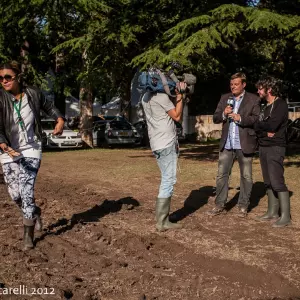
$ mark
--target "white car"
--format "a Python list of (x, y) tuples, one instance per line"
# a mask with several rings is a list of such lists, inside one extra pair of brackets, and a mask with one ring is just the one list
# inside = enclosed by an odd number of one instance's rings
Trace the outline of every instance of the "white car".
[(63, 134), (60, 136), (53, 135), (52, 133), (55, 127), (56, 123), (56, 121), (52, 119), (43, 119), (41, 120), (43, 135), (43, 147), (48, 148), (79, 148), (83, 146), (82, 137), (81, 139), (81, 134), (70, 129), (65, 125), (64, 127)]

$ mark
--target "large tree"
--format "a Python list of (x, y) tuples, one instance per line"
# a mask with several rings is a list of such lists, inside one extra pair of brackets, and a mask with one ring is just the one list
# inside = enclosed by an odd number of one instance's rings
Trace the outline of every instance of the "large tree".
[(251, 87), (260, 75), (268, 73), (283, 79), (288, 87), (290, 96), (299, 90), (299, 72), (296, 67), (299, 62), (299, 53), (300, 37), (299, 33), (300, 17), (279, 14), (268, 10), (236, 5), (223, 5), (207, 13), (184, 20), (165, 32), (163, 38), (148, 47), (144, 53), (136, 57), (133, 61), (135, 65), (147, 66), (153, 64), (167, 65), (170, 61), (175, 60), (179, 61), (187, 68), (195, 72), (204, 89), (197, 95), (200, 99), (196, 103), (202, 103), (200, 108), (211, 112), (215, 105), (220, 91), (216, 86), (221, 83), (221, 90), (225, 90), (225, 78), (227, 82), (229, 74), (239, 71), (244, 71), (249, 75)]
[[(156, 1), (147, 1), (127, 0), (119, 1), (111, 0), (106, 2), (106, 6), (101, 5), (99, 1), (88, 2), (86, 1), (79, 1), (82, 6), (78, 11), (78, 15), (82, 15), (86, 22), (82, 29), (69, 39), (55, 47), (54, 51), (58, 52), (66, 49), (70, 49), (69, 56), (72, 57), (76, 53), (84, 53), (85, 61), (83, 65), (85, 66), (79, 76), (81, 82), (88, 82), (90, 86), (88, 93), (86, 88), (81, 95), (89, 95), (88, 101), (82, 101), (88, 109), (85, 109), (85, 115), (91, 115), (92, 86), (98, 86), (98, 93), (112, 96), (118, 94), (125, 100), (125, 105), (129, 104), (130, 94), (130, 86), (131, 80), (134, 74), (134, 70), (131, 63), (132, 59), (147, 49), (151, 45), (162, 39), (164, 32), (181, 21), (208, 11), (208, 10), (228, 1), (211, 2), (205, 1), (195, 4), (195, 2), (190, 0), (185, 0), (173, 6), (173, 1), (166, 0)], [(239, 0), (238, 3), (245, 4), (243, 0)], [(85, 127), (91, 127), (89, 122)], [(82, 8), (89, 8), (85, 10)]]
[[(39, 84), (50, 66), (55, 73), (55, 89), (59, 106), (63, 107), (64, 94), (80, 92), (83, 110), (84, 130), (90, 143), (92, 134), (85, 129), (91, 128), (91, 104), (95, 95), (99, 96), (120, 94), (124, 100), (129, 100), (130, 82), (136, 67), (146, 67), (150, 65), (157, 64), (163, 67), (175, 60), (181, 62), (186, 70), (190, 70), (197, 74), (198, 80), (194, 104), (195, 110), (205, 108), (209, 113), (215, 105), (215, 99), (220, 92), (225, 90), (229, 74), (239, 70), (246, 71), (250, 79), (250, 86), (263, 73), (271, 73), (286, 80), (289, 95), (297, 95), (299, 87), (299, 73), (297, 69), (299, 58), (300, 29), (298, 16), (287, 16), (280, 13), (280, 1), (260, 1), (258, 7), (246, 5), (252, 1), (199, 1), (185, 0), (181, 1), (163, 0), (108, 0), (104, 2), (97, 0), (43, 0), (17, 1), (7, 0), (5, 6), (0, 7), (1, 16), (0, 23), (0, 55), (2, 59), (19, 58), (20, 48), (25, 43), (30, 47), (22, 52), (29, 68), (29, 77)], [(288, 1), (296, 5), (298, 1)]]

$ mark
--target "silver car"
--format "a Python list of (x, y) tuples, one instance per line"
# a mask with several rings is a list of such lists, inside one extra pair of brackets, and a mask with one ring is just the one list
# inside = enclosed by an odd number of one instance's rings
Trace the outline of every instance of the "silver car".
[(41, 121), (43, 133), (43, 141), (42, 143), (44, 148), (79, 148), (83, 146), (82, 138), (80, 133), (69, 129), (65, 124), (64, 129), (64, 130), (62, 135), (60, 136), (53, 135), (52, 133), (55, 127), (56, 123), (56, 121), (52, 119), (42, 119)]

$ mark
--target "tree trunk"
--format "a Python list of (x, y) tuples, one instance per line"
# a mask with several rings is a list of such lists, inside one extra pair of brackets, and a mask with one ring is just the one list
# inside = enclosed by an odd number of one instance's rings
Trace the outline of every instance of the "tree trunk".
[(92, 90), (91, 85), (89, 79), (89, 63), (87, 49), (85, 49), (82, 55), (82, 61), (83, 71), (88, 75), (82, 79), (79, 98), (80, 102), (80, 127), (82, 135), (82, 139), (89, 147), (93, 148), (93, 124), (92, 120), (93, 110), (93, 103)]
[(120, 99), (121, 97), (120, 106), (120, 114), (125, 116), (130, 122), (132, 118), (131, 109), (131, 81), (127, 81), (129, 82), (124, 83), (123, 87), (123, 91), (120, 91)]
[(80, 112), (81, 118), (80, 123), (80, 127), (82, 134), (82, 139), (89, 147), (93, 148), (93, 144), (92, 129), (93, 125), (92, 118), (93, 108), (93, 104), (91, 88), (88, 84), (87, 86), (82, 86), (80, 90)]
[(188, 133), (189, 135), (188, 129), (189, 131), (189, 115), (188, 104), (187, 102), (184, 106), (183, 111), (182, 124), (183, 130), (183, 134), (185, 138)]
[(29, 46), (30, 46), (28, 41), (26, 40), (25, 40), (22, 45), (20, 51), (20, 56), (22, 57), (21, 68), (21, 72), (24, 74), (26, 74), (28, 70), (29, 60), (28, 61), (29, 51)]
[(64, 90), (65, 86), (62, 82), (59, 88), (55, 94), (54, 101), (55, 105), (60, 112), (61, 112), (64, 116), (66, 112), (66, 108), (65, 99)]

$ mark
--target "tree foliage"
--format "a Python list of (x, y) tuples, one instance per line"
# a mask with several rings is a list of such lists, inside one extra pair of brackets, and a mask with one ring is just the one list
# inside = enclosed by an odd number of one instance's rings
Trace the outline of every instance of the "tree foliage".
[[(284, 80), (286, 96), (292, 98), (299, 97), (300, 85), (299, 71), (296, 66), (299, 62), (299, 37), (300, 20), (299, 16), (284, 15), (265, 9), (259, 9), (255, 7), (229, 4), (220, 6), (208, 12), (182, 21), (166, 31), (161, 39), (149, 46), (147, 50), (134, 58), (133, 63), (145, 69), (148, 65), (159, 64), (165, 66), (174, 60), (181, 62), (184, 66), (197, 74), (201, 83), (207, 87), (209, 81), (217, 84), (221, 82), (221, 88), (224, 92), (225, 83), (231, 74), (237, 71), (245, 71), (250, 79), (250, 87), (263, 74), (271, 74)], [(207, 106), (209, 99), (203, 95), (207, 93), (215, 99), (219, 98), (213, 95), (214, 91), (221, 92), (217, 87), (213, 91), (207, 90), (194, 96), (199, 98), (198, 103), (203, 103), (202, 107), (211, 112), (217, 101), (214, 101), (211, 107)]]
[(260, 0), (258, 4), (259, 9), (260, 8), (266, 8), (279, 13), (284, 14), (299, 15), (300, 9), (300, 1), (298, 0)]
[(194, 72), (198, 78), (198, 84), (194, 99), (195, 113), (202, 109), (211, 112), (218, 100), (218, 95), (227, 89), (228, 78), (231, 73), (242, 70), (246, 72), (250, 80), (250, 87), (262, 74), (269, 73), (283, 79), (287, 87), (286, 91), (290, 98), (298, 98), (300, 77), (298, 69), (300, 45), (300, 20), (296, 12), (299, 7), (299, 0), (279, 1), (260, 0), (258, 4), (251, 1), (241, 0), (231, 1), (221, 0), (217, 1), (171, 0), (70, 0), (7, 0), (5, 6), (0, 7), (1, 16), (0, 23), (0, 60), (20, 59), (20, 49), (25, 41), (30, 45), (27, 54), (29, 70), (29, 79), (40, 86), (46, 73), (50, 67), (54, 72), (54, 86), (57, 99), (63, 104), (64, 95), (71, 94), (78, 96), (81, 87), (88, 91), (88, 95), (98, 96), (103, 99), (119, 94), (127, 101), (130, 97), (130, 83), (136, 68), (146, 68), (152, 65), (166, 67), (175, 60), (181, 63), (185, 69)]

